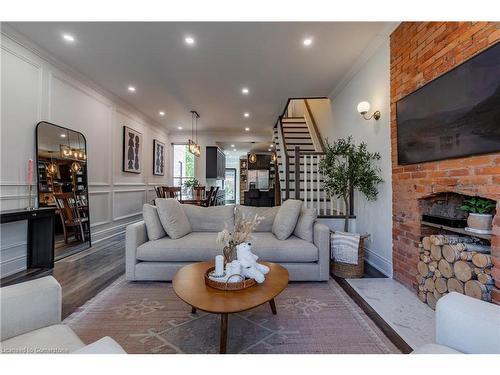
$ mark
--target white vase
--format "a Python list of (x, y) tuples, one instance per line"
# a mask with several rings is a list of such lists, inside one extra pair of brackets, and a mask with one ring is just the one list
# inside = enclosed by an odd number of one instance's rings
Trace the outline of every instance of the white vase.
[(467, 224), (469, 228), (480, 230), (491, 230), (493, 217), (491, 214), (485, 214), (469, 213), (467, 220)]

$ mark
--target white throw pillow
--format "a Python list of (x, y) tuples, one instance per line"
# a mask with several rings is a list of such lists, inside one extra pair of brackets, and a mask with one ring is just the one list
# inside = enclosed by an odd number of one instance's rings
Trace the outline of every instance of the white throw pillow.
[(302, 207), (301, 212), (299, 217), (293, 234), (298, 237), (304, 240), (313, 243), (313, 225), (317, 218), (317, 213), (315, 209)]
[(163, 227), (157, 212), (157, 208), (149, 204), (143, 204), (143, 217), (146, 227), (147, 234), (149, 240), (156, 240), (165, 237), (166, 233)]
[(272, 233), (280, 240), (285, 240), (293, 233), (303, 205), (303, 201), (299, 200), (288, 199), (281, 205), (275, 218), (272, 229)]
[(191, 232), (191, 225), (181, 205), (178, 200), (171, 198), (166, 199), (162, 198), (157, 198), (155, 201), (157, 208), (159, 218), (166, 233), (173, 239), (177, 239), (183, 237)]

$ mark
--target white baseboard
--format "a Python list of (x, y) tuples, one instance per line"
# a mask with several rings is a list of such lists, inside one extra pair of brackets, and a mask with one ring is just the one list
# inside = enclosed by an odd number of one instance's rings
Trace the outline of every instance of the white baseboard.
[(373, 251), (365, 247), (365, 260), (372, 266), (381, 272), (388, 277), (392, 278), (393, 271), (392, 262), (384, 258), (377, 254)]

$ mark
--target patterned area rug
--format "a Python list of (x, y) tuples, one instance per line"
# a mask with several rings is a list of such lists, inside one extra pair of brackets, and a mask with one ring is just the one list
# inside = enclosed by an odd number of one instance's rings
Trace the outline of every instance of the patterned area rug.
[[(293, 354), (332, 353), (401, 353), (365, 314), (345, 293), (334, 280), (322, 283), (292, 283), (276, 299), (278, 314), (273, 316), (268, 303), (249, 311), (229, 316), (228, 353)], [(191, 314), (190, 307), (177, 298), (170, 283), (137, 282), (130, 283), (120, 278), (65, 320), (84, 342), (89, 343), (107, 335), (113, 337), (129, 353), (217, 353), (219, 341), (219, 316), (202, 312)]]

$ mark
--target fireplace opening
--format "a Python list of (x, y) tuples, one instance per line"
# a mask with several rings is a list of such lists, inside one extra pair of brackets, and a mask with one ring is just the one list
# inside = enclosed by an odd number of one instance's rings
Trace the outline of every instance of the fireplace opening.
[(417, 266), (417, 291), (419, 299), (434, 309), (437, 302), (441, 297), (451, 292), (457, 292), (486, 301), (491, 302), (491, 292), (495, 282), (492, 276), (491, 243), (491, 230), (479, 229), (472, 227), (473, 223), (463, 209), (463, 205), (470, 205), (470, 199), (475, 198), (473, 204), (489, 206), (493, 205), (497, 202), (479, 197), (475, 197), (449, 192), (422, 197), (419, 201), (419, 206), (421, 214), (421, 240), (418, 245), (419, 259)]

